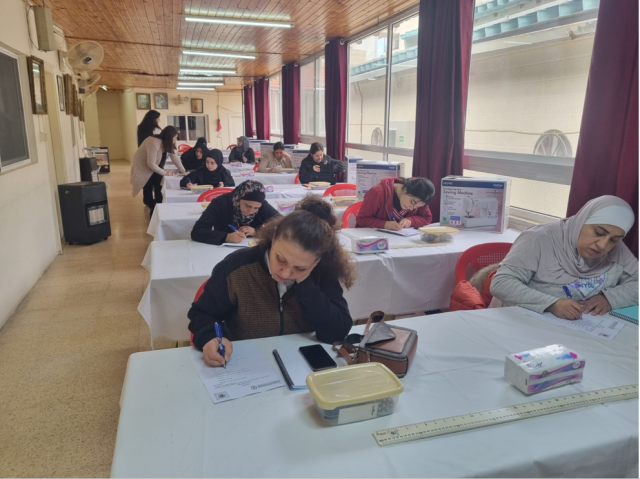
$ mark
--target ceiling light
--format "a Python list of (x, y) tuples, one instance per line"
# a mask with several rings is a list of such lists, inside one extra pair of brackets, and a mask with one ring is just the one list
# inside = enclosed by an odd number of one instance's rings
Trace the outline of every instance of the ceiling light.
[(100, 88), (101, 88), (106, 91), (107, 91), (107, 86), (103, 84), (103, 85), (100, 86)]
[(178, 82), (177, 85), (180, 86), (222, 86), (225, 84), (221, 82)]
[(257, 57), (254, 55), (235, 53), (233, 53), (206, 51), (183, 50), (182, 53), (186, 55), (190, 55), (209, 56), (216, 57), (231, 58), (246, 59), (255, 60)]
[(210, 69), (196, 69), (184, 68), (180, 68), (180, 73), (188, 73), (186, 72), (195, 73), (206, 73), (219, 74), (223, 75), (224, 74), (236, 74), (236, 70), (232, 70)]
[(207, 76), (195, 76), (183, 75), (179, 75), (178, 77), (178, 81), (211, 81), (222, 82), (224, 79), (221, 77)]
[(294, 24), (289, 22), (277, 22), (253, 20), (237, 19), (221, 17), (200, 17), (188, 16), (184, 18), (188, 22), (196, 22), (205, 23), (224, 24), (244, 26), (265, 27), (288, 28), (293, 28)]
[(193, 88), (187, 87), (176, 87), (177, 90), (182, 90), (201, 91), (201, 90), (214, 91), (215, 89), (216, 88), (197, 87)]

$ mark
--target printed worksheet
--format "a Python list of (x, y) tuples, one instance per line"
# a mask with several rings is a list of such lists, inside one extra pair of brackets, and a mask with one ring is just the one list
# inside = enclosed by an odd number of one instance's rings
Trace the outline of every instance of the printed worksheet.
[(582, 319), (574, 320), (568, 320), (559, 318), (549, 312), (542, 314), (527, 310), (526, 314), (552, 324), (554, 324), (606, 339), (614, 339), (624, 326), (624, 321), (613, 317), (609, 315), (597, 316), (593, 316), (585, 314)]
[(223, 402), (285, 386), (285, 382), (264, 356), (253, 343), (235, 343), (233, 354), (226, 367), (211, 367), (205, 363), (202, 352), (194, 350), (189, 356), (198, 374), (214, 403)]

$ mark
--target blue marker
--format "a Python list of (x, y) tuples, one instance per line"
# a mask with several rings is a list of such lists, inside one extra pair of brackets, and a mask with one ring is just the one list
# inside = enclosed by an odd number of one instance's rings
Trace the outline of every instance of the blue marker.
[[(222, 357), (225, 358), (225, 351), (224, 347), (222, 343), (222, 333), (220, 325), (217, 321), (215, 325), (216, 334), (219, 341), (219, 352)], [(223, 365), (223, 366), (226, 370), (226, 360)]]

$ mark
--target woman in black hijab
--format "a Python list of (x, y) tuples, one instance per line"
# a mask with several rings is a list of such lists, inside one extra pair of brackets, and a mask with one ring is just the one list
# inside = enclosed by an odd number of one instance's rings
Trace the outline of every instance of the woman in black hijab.
[(207, 143), (206, 138), (202, 137), (196, 141), (195, 146), (185, 152), (181, 156), (181, 160), (183, 165), (186, 170), (195, 170), (204, 166), (205, 160), (209, 155), (209, 151), (207, 148)]
[(211, 185), (215, 188), (220, 187), (227, 187), (236, 186), (230, 172), (222, 165), (223, 159), (223, 154), (219, 149), (214, 149), (209, 151), (203, 166), (189, 173), (181, 180), (180, 184), (181, 188), (189, 188), (195, 185)]

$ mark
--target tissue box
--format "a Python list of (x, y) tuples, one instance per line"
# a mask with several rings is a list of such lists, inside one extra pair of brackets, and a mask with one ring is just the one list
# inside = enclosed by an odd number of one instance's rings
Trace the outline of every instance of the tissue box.
[(366, 236), (368, 237), (352, 238), (352, 250), (356, 253), (376, 253), (386, 251), (389, 249), (388, 239), (384, 237), (376, 236)]
[(284, 213), (288, 213), (293, 212), (297, 203), (296, 201), (276, 201), (278, 209), (279, 212)]
[(584, 356), (561, 344), (556, 344), (506, 356), (505, 365), (505, 377), (515, 386), (527, 395), (572, 383), (582, 380), (586, 361)]

